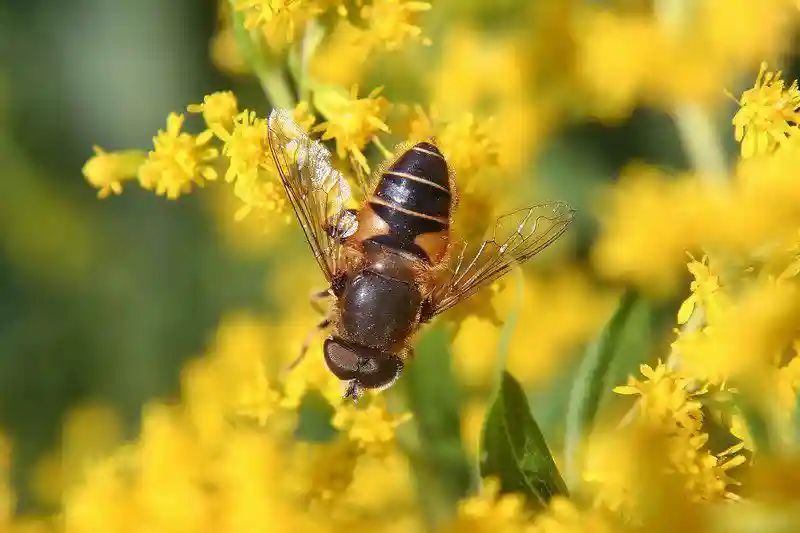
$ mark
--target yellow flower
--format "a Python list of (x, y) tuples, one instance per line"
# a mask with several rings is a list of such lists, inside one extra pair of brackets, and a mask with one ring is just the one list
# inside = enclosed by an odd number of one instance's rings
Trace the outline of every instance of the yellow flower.
[(690, 256), (691, 260), (686, 267), (694, 277), (690, 286), (691, 294), (682, 304), (679, 309), (677, 319), (679, 324), (684, 324), (689, 320), (697, 305), (702, 306), (706, 314), (706, 322), (713, 322), (715, 317), (719, 315), (722, 295), (718, 276), (712, 273), (708, 263), (708, 257), (704, 255), (700, 262)]
[(495, 531), (506, 533), (517, 532), (522, 533), (527, 530), (526, 526), (529, 516), (524, 505), (524, 498), (517, 494), (500, 494), (500, 485), (497, 479), (490, 478), (482, 480), (482, 486), (479, 494), (465, 499), (459, 502), (457, 515), (445, 530), (452, 533), (483, 532)]
[(206, 146), (213, 136), (209, 130), (197, 136), (180, 131), (184, 119), (183, 115), (171, 113), (167, 120), (167, 130), (160, 130), (154, 140), (154, 150), (149, 153), (146, 162), (140, 167), (138, 176), (141, 186), (149, 190), (155, 189), (156, 194), (165, 195), (172, 200), (183, 194), (191, 191), (192, 183), (202, 187), (204, 180), (215, 180), (218, 172), (210, 165), (218, 158), (218, 150)]
[(536, 517), (533, 527), (527, 530), (528, 533), (612, 533), (620, 530), (619, 526), (603, 513), (592, 510), (579, 509), (572, 501), (560, 496), (556, 496), (551, 500), (547, 510)]
[(700, 430), (702, 418), (700, 402), (695, 397), (703, 392), (689, 393), (687, 387), (689, 380), (667, 369), (666, 365), (660, 362), (655, 368), (645, 364), (640, 365), (640, 372), (647, 380), (641, 381), (629, 376), (627, 385), (614, 387), (613, 391), (618, 394), (640, 396), (638, 404), (639, 416), (649, 424), (661, 428), (669, 428), (678, 427), (691, 432)]
[(406, 413), (395, 415), (389, 413), (385, 406), (385, 402), (381, 400), (382, 396), (372, 396), (370, 404), (364, 408), (355, 407), (346, 403), (340, 403), (336, 408), (336, 412), (332, 421), (333, 426), (347, 433), (350, 439), (357, 443), (361, 449), (375, 455), (383, 455), (387, 452), (388, 446), (394, 443), (396, 428), (411, 418), (411, 413)]
[(226, 182), (232, 182), (237, 179), (255, 180), (263, 169), (274, 168), (270, 153), (267, 134), (268, 128), (266, 119), (258, 118), (254, 111), (244, 110), (234, 118), (232, 131), (228, 131), (219, 124), (213, 124), (212, 129), (214, 134), (224, 142), (222, 153), (229, 158), (229, 166), (225, 176)]
[(433, 136), (461, 183), (461, 191), (465, 192), (465, 183), (469, 187), (469, 178), (477, 174), (487, 173), (497, 165), (499, 147), (492, 128), (492, 119), (480, 120), (472, 113), (466, 112), (450, 117), (443, 117), (434, 106), (428, 115), (421, 106), (415, 106), (412, 117), (410, 139), (415, 140), (423, 140)]
[(292, 118), (297, 125), (303, 130), (307, 132), (311, 130), (316, 120), (316, 118), (308, 102), (304, 101), (299, 101), (292, 113)]
[(238, 114), (237, 100), (234, 94), (230, 91), (225, 91), (221, 92), (216, 92), (205, 96), (202, 104), (194, 104), (187, 106), (187, 111), (193, 113), (202, 113), (204, 120), (209, 127), (216, 124), (220, 125), (227, 130), (232, 126), (234, 117)]
[(106, 198), (110, 193), (122, 194), (122, 182), (135, 178), (140, 167), (145, 161), (147, 157), (144, 152), (136, 150), (113, 152), (106, 152), (98, 146), (93, 146), (95, 154), (84, 164), (82, 172), (87, 181), (94, 187), (98, 189), (98, 198)]
[(287, 44), (292, 43), (307, 21), (314, 17), (322, 11), (314, 0), (235, 0), (234, 9), (245, 14), (244, 28), (260, 30), (269, 45), (276, 49), (281, 49)]
[[(428, 2), (408, 0), (373, 0), (370, 5), (362, 7), (361, 16), (367, 23), (372, 38), (378, 43), (383, 45), (388, 50), (398, 50), (408, 39), (419, 39), (422, 33), (421, 28), (412, 24), (411, 19), (414, 14), (430, 10), (432, 6)], [(423, 44), (430, 45), (430, 39), (423, 39)]]
[[(285, 192), (281, 186), (276, 183), (276, 178), (269, 177), (265, 179), (265, 174), (260, 174), (255, 178), (239, 178), (234, 185), (234, 193), (245, 205), (238, 209), (234, 215), (235, 220), (240, 221), (250, 214), (254, 210), (261, 213), (280, 213), (285, 210), (286, 202)], [(288, 222), (288, 216), (283, 221)]]
[(743, 463), (745, 458), (737, 453), (744, 447), (742, 442), (717, 454), (710, 453), (707, 449), (708, 434), (702, 431), (703, 414), (697, 397), (705, 393), (705, 387), (689, 393), (689, 379), (682, 377), (659, 362), (655, 368), (641, 364), (641, 372), (647, 379), (641, 382), (630, 376), (627, 385), (614, 388), (615, 393), (639, 396), (637, 419), (638, 427), (656, 431), (663, 438), (668, 461), (667, 473), (677, 475), (682, 482), (684, 490), (691, 501), (700, 501), (731, 497), (727, 491), (727, 486), (735, 482), (725, 473), (730, 469)]
[(358, 81), (368, 61), (376, 43), (368, 31), (353, 25), (345, 18), (337, 20), (331, 33), (323, 45), (317, 49), (310, 62), (309, 69), (314, 78), (325, 84), (345, 87), (350, 86)]
[(291, 479), (290, 492), (297, 493), (299, 499), (313, 503), (334, 504), (339, 503), (347, 490), (351, 485), (358, 460), (363, 455), (357, 443), (343, 435), (333, 442), (321, 444), (311, 443), (297, 443), (290, 454)]
[(796, 80), (786, 89), (780, 72), (768, 72), (766, 63), (762, 63), (754, 87), (744, 92), (738, 101), (741, 106), (733, 118), (736, 140), (741, 142), (741, 153), (743, 158), (770, 153), (787, 140), (795, 131), (796, 127), (791, 124), (800, 121), (800, 91)]
[(349, 152), (365, 170), (369, 171), (367, 161), (362, 151), (369, 142), (380, 132), (389, 132), (389, 127), (383, 122), (388, 106), (388, 101), (384, 98), (379, 96), (382, 88), (376, 88), (364, 98), (358, 98), (358, 87), (353, 84), (349, 96), (333, 90), (315, 94), (315, 105), (328, 120), (317, 126), (314, 131), (323, 131), (322, 140), (336, 139), (336, 154), (343, 159)]
[(635, 104), (647, 82), (654, 63), (662, 56), (663, 36), (652, 18), (628, 16), (619, 16), (610, 12), (590, 13), (578, 21), (583, 25), (577, 33), (577, 66), (580, 77), (594, 98), (592, 110), (602, 118), (617, 119), (625, 117)]

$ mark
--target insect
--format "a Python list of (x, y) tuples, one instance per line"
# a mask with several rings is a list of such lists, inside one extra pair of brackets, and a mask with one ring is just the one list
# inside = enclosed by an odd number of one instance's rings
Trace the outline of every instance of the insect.
[(311, 297), (315, 306), (323, 299), (334, 299), (329, 315), (311, 333), (293, 367), (302, 360), (316, 330), (332, 330), (323, 345), (324, 360), (329, 370), (347, 385), (344, 397), (356, 401), (365, 389), (381, 390), (389, 387), (399, 378), (405, 363), (414, 357), (409, 342), (421, 326), (509, 272), (513, 264), (527, 261), (562, 235), (576, 213), (564, 203), (540, 204), (499, 217), (491, 236), (474, 247), (457, 245), (452, 241), (449, 226), (456, 204), (454, 176), (434, 141), (415, 143), (380, 174), (373, 188), (362, 172), (357, 172), (360, 192), (365, 200), (359, 210), (344, 207), (352, 192), (345, 177), (331, 165), (331, 154), (322, 144), (309, 138), (285, 110), (273, 110), (268, 121), (268, 144), (287, 195), (320, 268), (330, 288)]

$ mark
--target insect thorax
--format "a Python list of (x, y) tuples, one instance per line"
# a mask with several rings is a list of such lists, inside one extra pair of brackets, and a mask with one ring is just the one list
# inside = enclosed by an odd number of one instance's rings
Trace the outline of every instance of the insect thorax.
[(408, 259), (380, 247), (375, 251), (374, 246), (371, 254), (368, 250), (363, 266), (355, 274), (348, 277), (339, 305), (341, 313), (339, 324), (340, 333), (351, 342), (383, 350), (400, 349), (417, 326), (422, 302), (422, 297), (414, 279), (414, 270)]

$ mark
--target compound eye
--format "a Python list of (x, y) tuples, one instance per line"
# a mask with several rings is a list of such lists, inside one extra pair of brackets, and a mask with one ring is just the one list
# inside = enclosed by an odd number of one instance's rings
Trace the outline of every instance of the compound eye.
[(359, 374), (359, 356), (353, 350), (331, 338), (325, 340), (323, 349), (325, 362), (330, 371), (340, 380), (346, 381), (358, 378)]
[(403, 369), (404, 365), (401, 359), (396, 355), (386, 352), (373, 352), (368, 355), (362, 356), (361, 364), (359, 366), (357, 378), (359, 384), (366, 388), (382, 390), (387, 388), (393, 384), (399, 377)]

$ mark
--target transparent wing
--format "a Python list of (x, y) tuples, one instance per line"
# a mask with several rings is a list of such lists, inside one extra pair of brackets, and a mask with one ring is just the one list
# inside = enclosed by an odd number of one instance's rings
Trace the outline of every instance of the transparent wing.
[(351, 194), (348, 182), (340, 172), (334, 169), (331, 163), (331, 155), (321, 143), (314, 141), (292, 120), (290, 112), (276, 109), (271, 112), (268, 122), (268, 138), (270, 150), (290, 202), (319, 266), (330, 282), (343, 267), (343, 241), (357, 230), (357, 222), (354, 213), (344, 207)]
[(432, 296), (432, 316), (439, 314), (474, 294), (482, 288), (503, 276), (509, 271), (514, 263), (522, 263), (530, 259), (552, 243), (563, 234), (574, 217), (575, 211), (565, 204), (559, 202), (533, 206), (498, 217), (491, 236), (475, 248), (465, 244), (455, 256), (450, 276), (434, 289)]

